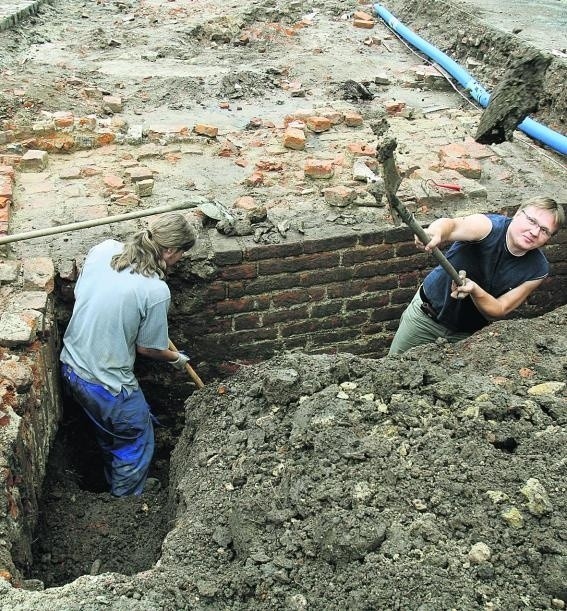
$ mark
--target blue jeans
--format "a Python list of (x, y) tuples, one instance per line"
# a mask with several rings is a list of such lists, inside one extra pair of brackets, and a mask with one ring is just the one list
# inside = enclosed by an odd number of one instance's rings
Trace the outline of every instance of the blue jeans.
[(67, 364), (62, 364), (62, 374), (64, 385), (73, 399), (80, 405), (93, 423), (97, 442), (102, 451), (104, 464), (105, 477), (110, 486), (110, 491), (113, 496), (139, 495), (143, 492), (154, 450), (154, 434), (151, 411), (142, 391), (138, 389), (128, 394), (123, 390), (116, 397), (103, 387), (80, 378)]

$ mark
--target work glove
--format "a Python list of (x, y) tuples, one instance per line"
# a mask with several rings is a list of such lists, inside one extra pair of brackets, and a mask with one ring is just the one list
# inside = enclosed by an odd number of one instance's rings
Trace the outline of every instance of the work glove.
[(178, 358), (174, 361), (169, 361), (169, 362), (174, 368), (179, 370), (181, 371), (185, 370), (185, 366), (190, 362), (190, 357), (185, 354), (185, 353), (181, 351), (179, 352), (178, 353)]

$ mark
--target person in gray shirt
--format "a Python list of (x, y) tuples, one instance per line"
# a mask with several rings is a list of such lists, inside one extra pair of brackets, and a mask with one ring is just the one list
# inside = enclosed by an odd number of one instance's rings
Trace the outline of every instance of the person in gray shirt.
[(102, 451), (106, 478), (113, 496), (139, 495), (143, 492), (154, 450), (154, 432), (150, 408), (134, 374), (134, 365), (137, 354), (173, 365), (182, 371), (189, 359), (185, 354), (169, 350), (167, 314), (170, 302), (170, 291), (164, 279), (166, 270), (180, 260), (183, 254), (195, 244), (195, 232), (183, 214), (169, 213), (158, 217), (149, 228), (136, 233), (124, 244), (115, 240), (107, 240), (90, 249), (75, 288), (75, 306), (63, 340), (64, 347), (60, 356), (64, 386), (93, 423), (97, 441)]

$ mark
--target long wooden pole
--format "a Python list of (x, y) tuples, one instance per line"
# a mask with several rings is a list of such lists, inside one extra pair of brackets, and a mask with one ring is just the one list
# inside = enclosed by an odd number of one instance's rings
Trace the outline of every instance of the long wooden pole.
[(0, 237), (0, 245), (20, 241), (67, 232), (128, 220), (179, 210), (196, 207), (197, 203), (192, 202), (181, 203), (158, 207), (96, 219), (66, 224), (54, 227), (30, 231), (17, 234), (8, 235)]

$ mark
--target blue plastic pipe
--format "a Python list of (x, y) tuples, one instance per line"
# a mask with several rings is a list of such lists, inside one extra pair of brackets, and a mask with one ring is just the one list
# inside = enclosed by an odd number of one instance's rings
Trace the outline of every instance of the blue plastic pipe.
[[(416, 48), (442, 67), (449, 74), (484, 108), (488, 105), (490, 94), (465, 70), (447, 55), (426, 41), (404, 25), (380, 4), (376, 3), (373, 7), (377, 15), (394, 31)], [(530, 137), (539, 141), (561, 154), (567, 155), (567, 137), (543, 125), (528, 117), (517, 127)]]

